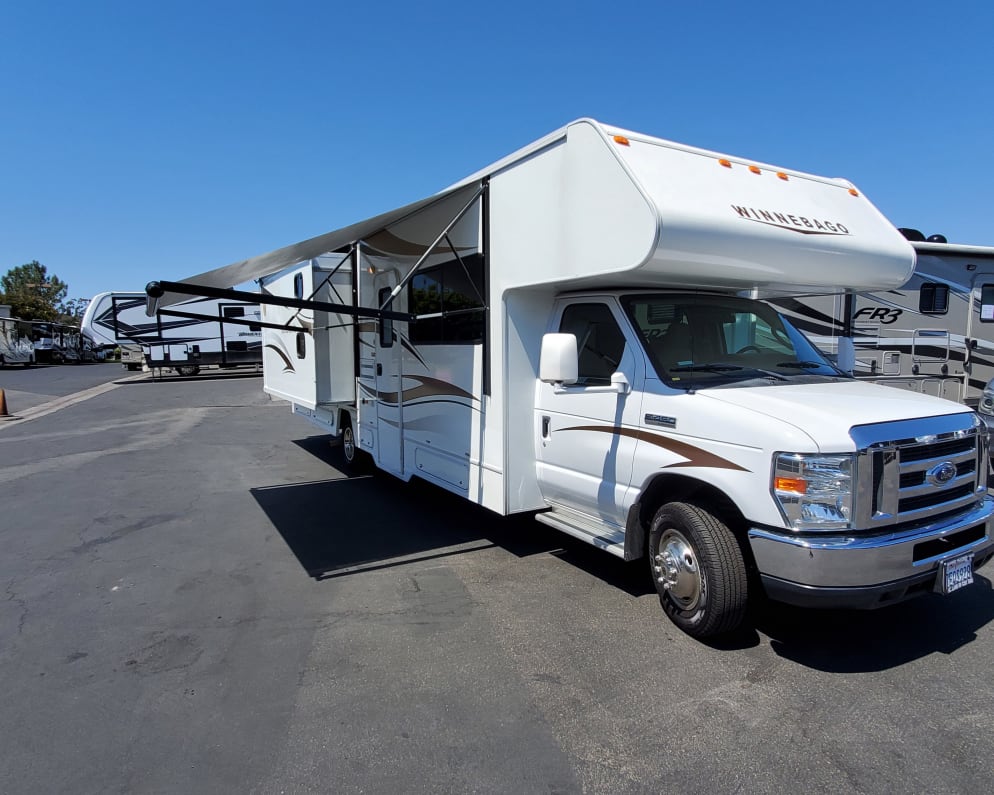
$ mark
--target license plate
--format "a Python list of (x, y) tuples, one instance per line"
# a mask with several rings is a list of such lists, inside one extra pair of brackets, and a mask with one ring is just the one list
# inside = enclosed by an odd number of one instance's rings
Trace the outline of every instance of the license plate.
[(943, 594), (947, 594), (973, 583), (973, 553), (940, 562), (938, 575), (936, 581), (936, 591)]

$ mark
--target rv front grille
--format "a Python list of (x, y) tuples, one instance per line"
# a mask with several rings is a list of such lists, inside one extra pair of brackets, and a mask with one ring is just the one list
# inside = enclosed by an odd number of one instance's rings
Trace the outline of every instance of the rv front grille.
[(974, 415), (965, 413), (952, 416), (857, 427), (850, 432), (860, 446), (857, 470), (856, 516), (860, 529), (924, 522), (969, 508), (986, 493), (987, 450), (986, 435), (980, 431)]

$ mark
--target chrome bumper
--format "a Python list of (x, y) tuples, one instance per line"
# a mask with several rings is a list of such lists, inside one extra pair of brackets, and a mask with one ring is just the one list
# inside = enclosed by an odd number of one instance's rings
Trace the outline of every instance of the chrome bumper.
[[(902, 587), (934, 580), (940, 561), (970, 553), (974, 553), (976, 565), (982, 565), (994, 551), (994, 499), (987, 495), (973, 508), (952, 518), (907, 530), (870, 536), (834, 534), (797, 536), (784, 531), (751, 528), (748, 533), (749, 542), (759, 571), (771, 597), (797, 603), (810, 604), (818, 601), (825, 605), (858, 606), (865, 600), (870, 607), (877, 598), (874, 594), (900, 591)], [(860, 592), (865, 592), (866, 600), (860, 599)], [(789, 598), (795, 592), (798, 598)]]

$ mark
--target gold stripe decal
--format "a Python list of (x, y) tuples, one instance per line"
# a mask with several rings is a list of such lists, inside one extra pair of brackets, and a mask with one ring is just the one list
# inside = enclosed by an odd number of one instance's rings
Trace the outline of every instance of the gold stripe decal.
[(608, 426), (576, 426), (560, 429), (564, 431), (589, 431), (629, 437), (664, 449), (687, 459), (661, 468), (676, 468), (697, 467), (749, 471), (743, 467), (708, 451), (693, 445), (646, 431)]

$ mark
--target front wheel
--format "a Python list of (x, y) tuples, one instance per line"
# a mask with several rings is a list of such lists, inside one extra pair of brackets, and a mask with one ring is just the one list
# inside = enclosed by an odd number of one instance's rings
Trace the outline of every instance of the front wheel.
[(705, 510), (695, 505), (677, 502), (664, 505), (657, 512), (652, 522), (649, 540), (649, 559), (653, 580), (665, 612), (678, 627), (695, 638), (704, 638), (731, 632), (738, 628), (745, 617), (748, 599), (748, 579), (746, 566), (738, 540), (724, 522)]

